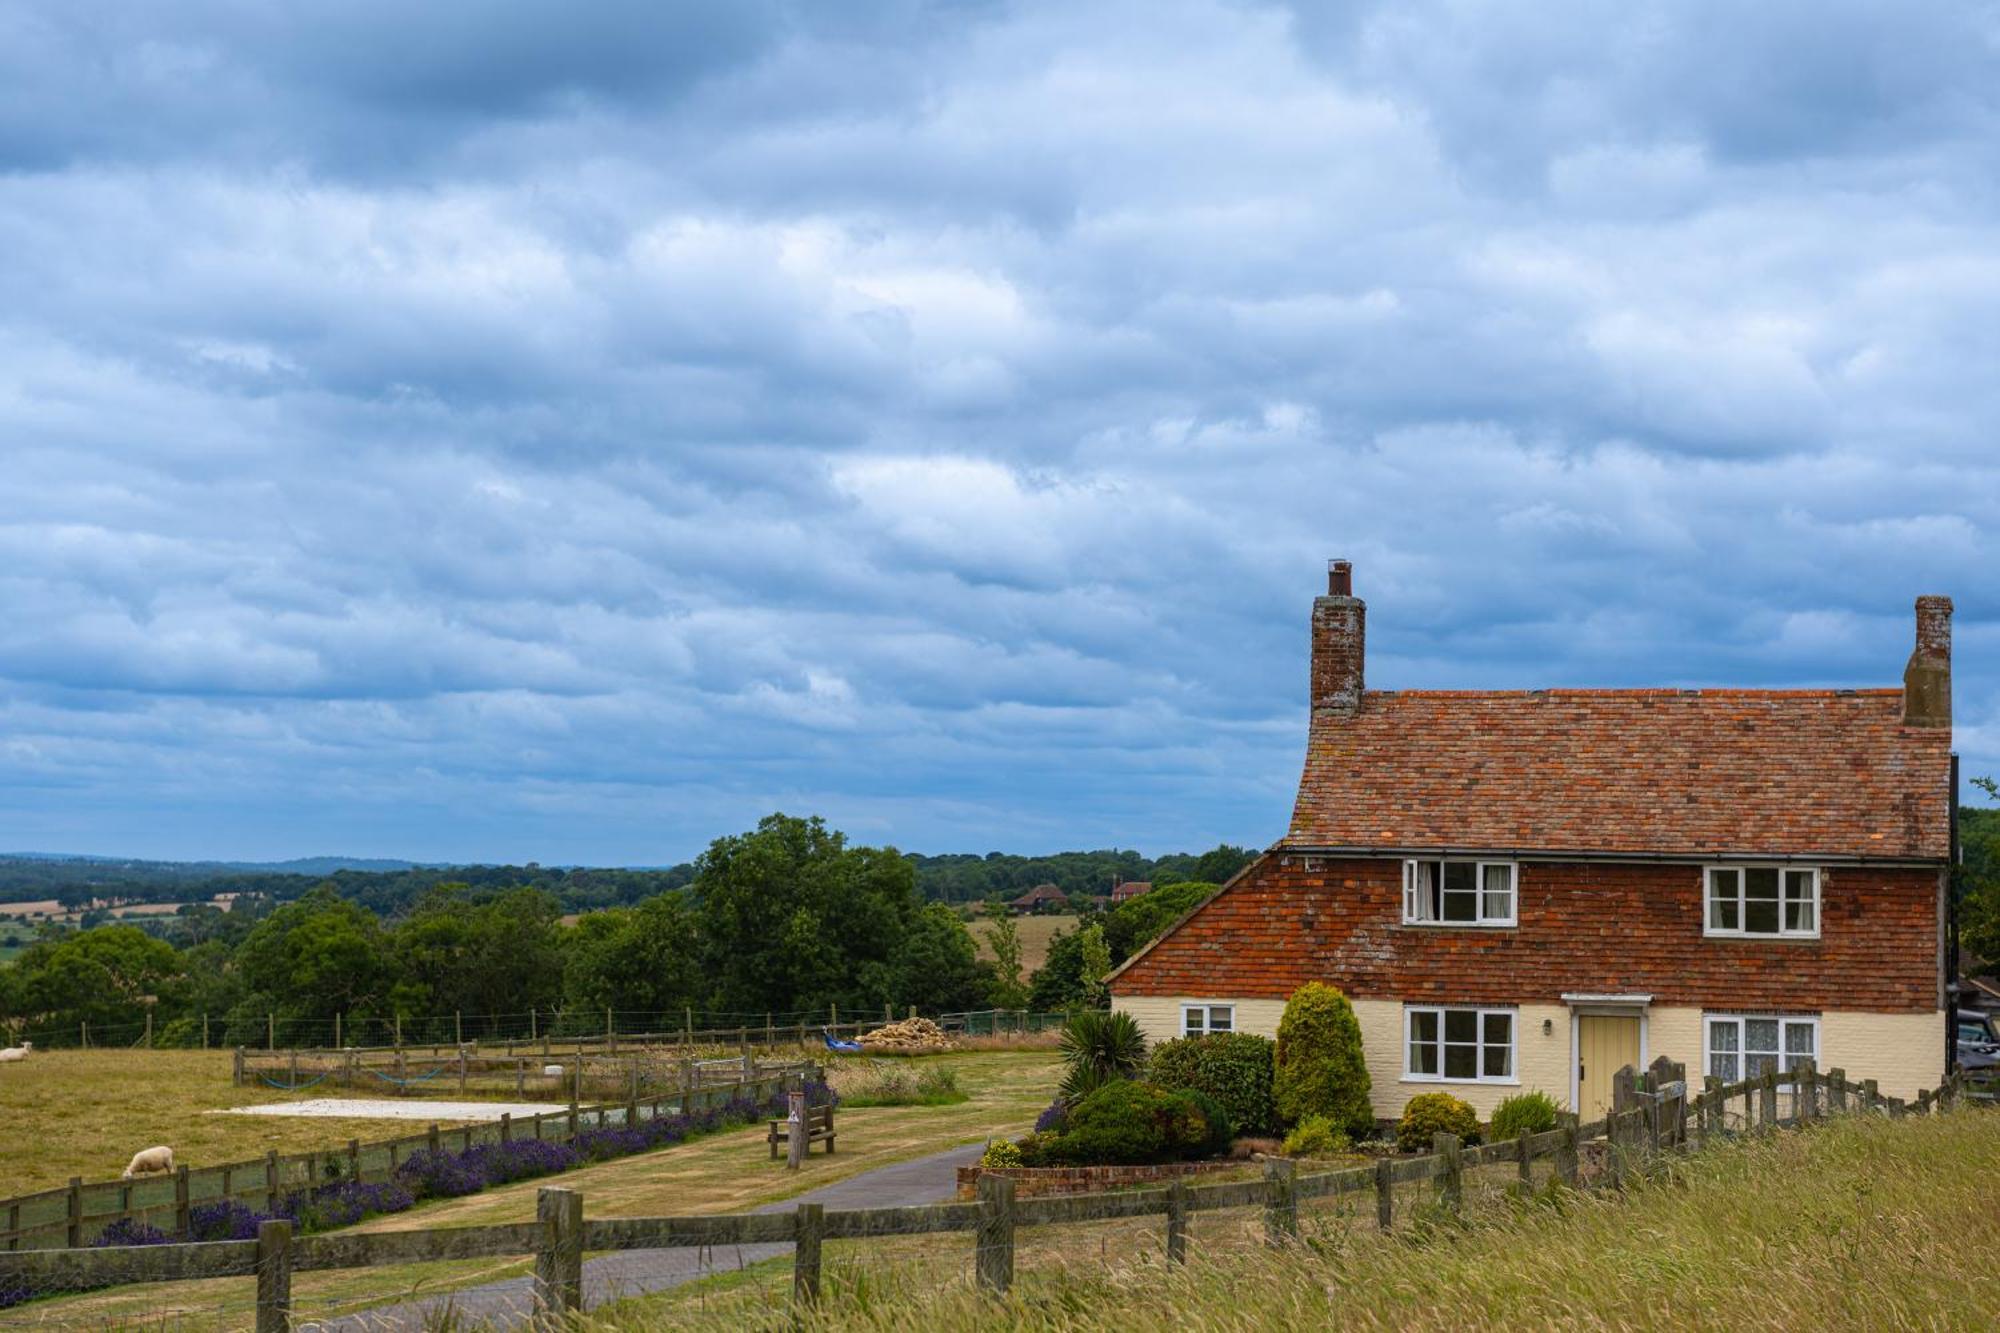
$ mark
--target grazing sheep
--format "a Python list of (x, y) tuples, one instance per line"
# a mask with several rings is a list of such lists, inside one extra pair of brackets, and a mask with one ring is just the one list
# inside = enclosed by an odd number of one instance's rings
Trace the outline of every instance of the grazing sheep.
[(155, 1173), (172, 1174), (175, 1169), (173, 1149), (167, 1146), (158, 1146), (137, 1152), (123, 1173), (123, 1178), (129, 1179), (138, 1175)]
[(0, 1049), (0, 1062), (13, 1062), (26, 1059), (32, 1049), (32, 1042), (24, 1041), (20, 1046)]

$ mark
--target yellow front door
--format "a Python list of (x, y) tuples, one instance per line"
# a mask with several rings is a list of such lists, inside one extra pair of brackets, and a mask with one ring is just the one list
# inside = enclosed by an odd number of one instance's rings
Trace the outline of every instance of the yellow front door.
[(1602, 1118), (1612, 1108), (1612, 1082), (1615, 1072), (1628, 1064), (1638, 1069), (1641, 1063), (1639, 1017), (1584, 1015), (1578, 1018), (1578, 1090), (1580, 1118), (1586, 1122)]

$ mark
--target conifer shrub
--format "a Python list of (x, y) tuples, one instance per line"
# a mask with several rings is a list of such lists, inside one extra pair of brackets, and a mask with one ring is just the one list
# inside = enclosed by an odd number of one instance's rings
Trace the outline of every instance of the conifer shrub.
[(1322, 1115), (1351, 1137), (1364, 1134), (1374, 1126), (1370, 1079), (1365, 1063), (1359, 1026), (1349, 1001), (1338, 988), (1314, 981), (1297, 989), (1288, 1000), (1280, 1022), (1274, 1054), (1273, 1096), (1279, 1120), (1293, 1125), (1312, 1115)]

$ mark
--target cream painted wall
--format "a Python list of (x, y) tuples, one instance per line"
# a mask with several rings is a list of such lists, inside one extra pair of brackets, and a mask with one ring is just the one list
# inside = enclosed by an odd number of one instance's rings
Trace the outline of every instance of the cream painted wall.
[[(1468, 1102), (1484, 1120), (1507, 1095), (1532, 1088), (1546, 1091), (1565, 1109), (1571, 1106), (1574, 1053), (1571, 1007), (1560, 1004), (1519, 1006), (1516, 1083), (1439, 1083), (1403, 1079), (1403, 1005), (1400, 1001), (1356, 1000), (1354, 1005), (1370, 1073), (1373, 1102), (1378, 1118), (1395, 1119), (1411, 1095), (1443, 1089)], [(1891, 1015), (1829, 1010), (1821, 1016), (1821, 1067), (1844, 1069), (1852, 1079), (1875, 1078), (1883, 1094), (1908, 1098), (1943, 1081), (1943, 1014)], [(1182, 1004), (1234, 1004), (1236, 1030), (1275, 1038), (1284, 1002), (1206, 995), (1179, 997), (1117, 996), (1114, 1006), (1132, 1014), (1152, 1042), (1179, 1037)], [(1645, 1011), (1644, 1061), (1664, 1056), (1684, 1063), (1697, 1085), (1703, 1069), (1702, 1010), (1694, 1007), (1653, 1007)]]

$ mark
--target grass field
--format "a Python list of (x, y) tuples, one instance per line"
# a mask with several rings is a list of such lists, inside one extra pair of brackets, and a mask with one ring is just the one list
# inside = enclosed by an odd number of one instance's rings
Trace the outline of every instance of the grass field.
[[(1076, 915), (1019, 916), (1015, 921), (1022, 947), (1024, 980), (1046, 962), (1051, 939), (1059, 931), (1067, 932), (1075, 928), (1079, 919)], [(990, 960), (992, 956), (986, 944), (988, 934), (993, 924), (982, 916), (969, 923), (969, 929), (980, 946), (979, 955)]]
[[(1002, 1305), (978, 1296), (971, 1282), (971, 1248), (967, 1236), (829, 1246), (822, 1311), (803, 1327), (853, 1330), (1094, 1329), (1197, 1331), (1325, 1327), (1372, 1329), (1617, 1329), (1992, 1328), (1991, 1257), (2000, 1246), (2000, 1112), (1973, 1111), (1923, 1120), (1847, 1119), (1808, 1131), (1751, 1139), (1707, 1150), (1619, 1193), (1549, 1195), (1522, 1204), (1493, 1192), (1460, 1224), (1420, 1215), (1389, 1241), (1369, 1233), (1366, 1216), (1306, 1220), (1303, 1244), (1274, 1254), (1258, 1244), (1254, 1215), (1230, 1229), (1197, 1225), (1186, 1268), (1175, 1270), (1160, 1261), (1158, 1221), (1024, 1231), (1013, 1299)], [(788, 1326), (789, 1268), (778, 1262), (612, 1308), (590, 1323), (601, 1329), (778, 1329)]]
[(417, 1132), (408, 1122), (220, 1115), (206, 1112), (238, 1106), (302, 1099), (263, 1086), (232, 1086), (228, 1051), (40, 1050), (24, 1061), (0, 1065), (0, 1194), (13, 1195), (64, 1185), (72, 1175), (94, 1182), (118, 1177), (135, 1150), (156, 1145), (172, 1145), (178, 1162), (194, 1167), (261, 1156), (269, 1150), (290, 1153)]
[[(770, 1159), (762, 1127), (733, 1131), (653, 1153), (579, 1169), (556, 1178), (523, 1182), (462, 1199), (444, 1201), (363, 1224), (358, 1230), (394, 1230), (532, 1220), (538, 1188), (554, 1182), (583, 1193), (588, 1216), (599, 1218), (737, 1211), (782, 1199), (876, 1167), (989, 1137), (1024, 1133), (1051, 1097), (1059, 1066), (1053, 1052), (989, 1052), (924, 1058), (954, 1068), (968, 1100), (949, 1106), (872, 1108), (838, 1111), (839, 1152), (832, 1157), (815, 1151), (796, 1175)], [(0, 1312), (0, 1327), (35, 1318), (68, 1323), (98, 1324), (142, 1319), (179, 1328), (243, 1328), (254, 1305), (254, 1284), (236, 1279), (127, 1288)], [(421, 1292), (518, 1275), (530, 1267), (525, 1259), (468, 1261), (360, 1271), (302, 1274), (294, 1281), (295, 1308), (301, 1321)], [(831, 1072), (836, 1085), (869, 1076), (872, 1061), (836, 1063)]]

